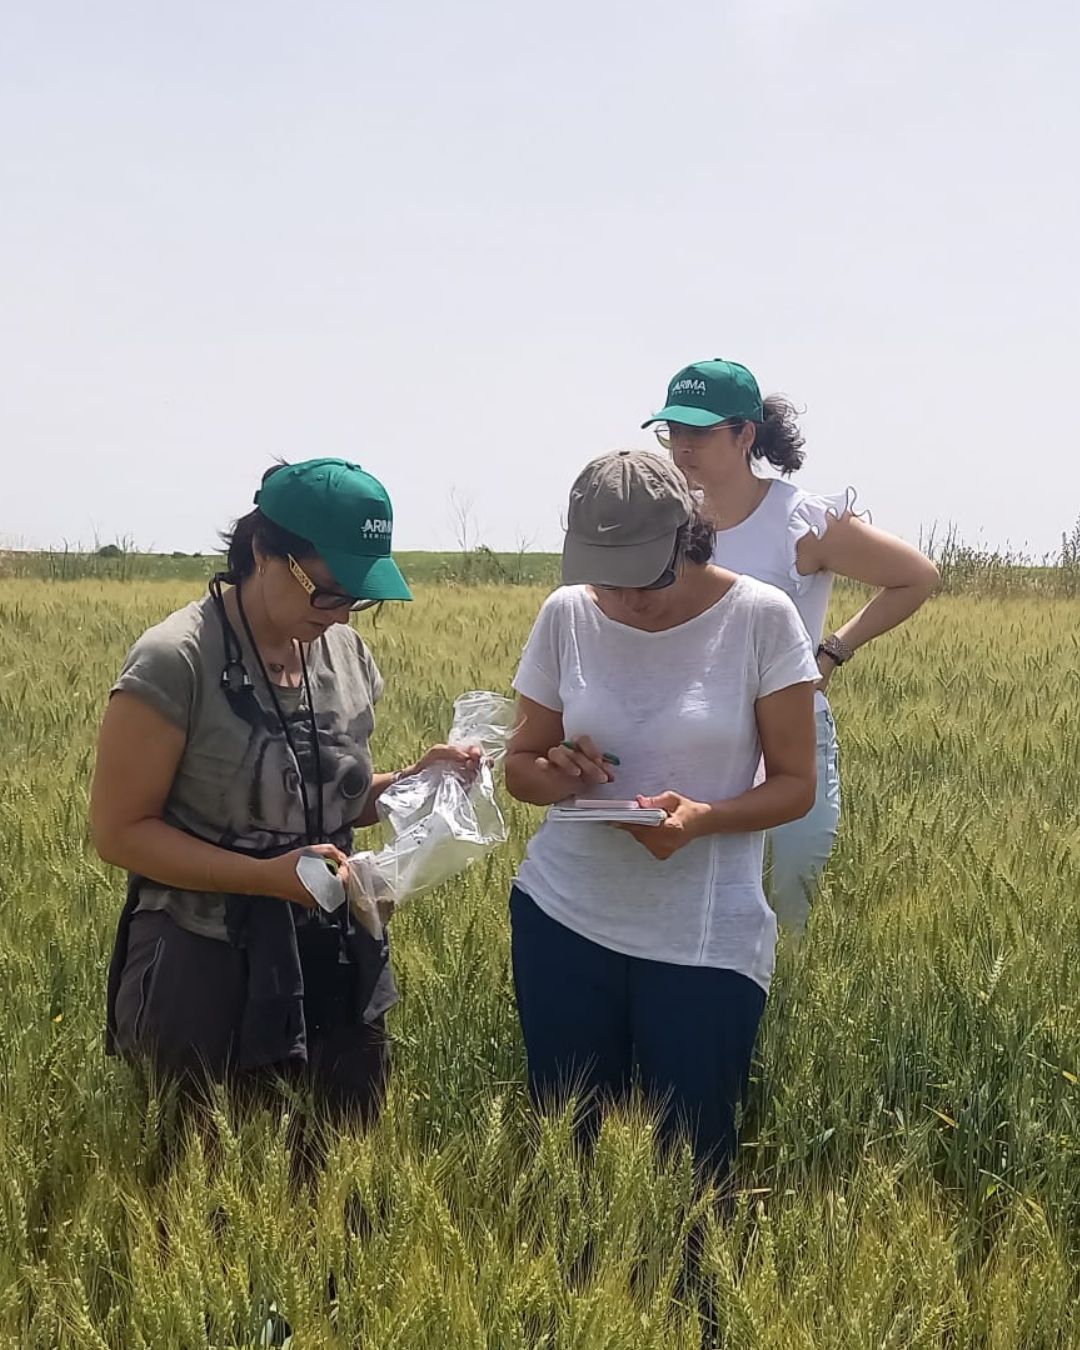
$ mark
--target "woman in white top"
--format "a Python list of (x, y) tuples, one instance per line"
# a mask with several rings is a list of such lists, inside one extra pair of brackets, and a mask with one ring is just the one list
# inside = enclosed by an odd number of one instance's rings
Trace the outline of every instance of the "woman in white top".
[[(520, 800), (544, 806), (575, 796), (629, 800), (668, 812), (663, 824), (626, 826), (548, 819), (531, 840), (511, 897), (513, 967), (532, 1092), (541, 1101), (573, 1084), (606, 1097), (620, 1097), (637, 1073), (654, 1100), (667, 1102), (666, 1125), (686, 1124), (699, 1160), (722, 1168), (734, 1150), (734, 1119), (773, 968), (777, 922), (764, 897), (761, 874), (763, 831), (806, 813), (814, 799), (813, 684), (819, 675), (805, 631), (791, 602), (776, 589), (710, 564), (712, 529), (697, 513), (685, 480), (667, 457), (641, 452), (606, 456), (586, 466), (571, 494), (563, 561), (564, 586), (546, 599), (515, 675), (520, 721), (506, 760), (506, 786)], [(763, 756), (765, 781), (754, 783)]]
[[(840, 785), (836, 731), (826, 693), (832, 674), (862, 646), (908, 619), (936, 589), (939, 574), (934, 564), (909, 544), (868, 524), (853, 511), (853, 490), (832, 497), (812, 494), (785, 480), (803, 465), (803, 439), (792, 404), (780, 396), (762, 399), (755, 376), (741, 364), (717, 359), (687, 366), (671, 380), (665, 407), (646, 422), (703, 499), (705, 513), (716, 529), (713, 561), (719, 566), (760, 579), (783, 590), (795, 603), (816, 652), (820, 674), (816, 704), (818, 765), (817, 798), (807, 816), (770, 831), (770, 897), (780, 921), (799, 935), (805, 927), (812, 896), (835, 842), (840, 816)], [(878, 587), (878, 593), (855, 615), (826, 638), (825, 623), (834, 575)], [(760, 475), (754, 466), (763, 461), (782, 477)]]

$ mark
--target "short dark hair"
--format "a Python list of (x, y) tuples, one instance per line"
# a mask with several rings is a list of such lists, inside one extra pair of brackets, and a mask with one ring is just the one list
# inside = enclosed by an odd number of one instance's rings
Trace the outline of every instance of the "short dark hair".
[[(254, 573), (256, 564), (254, 550), (255, 544), (267, 556), (285, 560), (290, 554), (299, 561), (317, 555), (317, 550), (311, 542), (274, 523), (257, 507), (235, 520), (231, 529), (222, 533), (221, 537), (226, 549), (227, 565), (219, 579), (227, 584), (236, 585)], [(263, 483), (286, 464), (282, 461), (272, 466), (263, 476)]]
[[(805, 439), (798, 425), (799, 412), (791, 401), (782, 395), (769, 395), (763, 401), (763, 421), (750, 423), (755, 427), (755, 438), (750, 451), (752, 458), (766, 460), (784, 476), (788, 476), (802, 467), (805, 457), (802, 449)], [(745, 422), (728, 424), (740, 430)]]

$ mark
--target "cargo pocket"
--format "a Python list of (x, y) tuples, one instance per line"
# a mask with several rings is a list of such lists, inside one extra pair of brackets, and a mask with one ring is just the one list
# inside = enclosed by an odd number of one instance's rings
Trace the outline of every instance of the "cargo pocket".
[(155, 942), (152, 954), (139, 982), (139, 998), (133, 1028), (133, 1037), (135, 1044), (139, 1042), (142, 1033), (145, 1016), (151, 1001), (158, 974), (161, 954), (164, 948), (164, 939), (159, 937)]
[(124, 1051), (141, 1050), (157, 978), (160, 971), (160, 962), (165, 943), (163, 937), (158, 936), (139, 950), (131, 951), (121, 979), (116, 1001), (116, 1038), (118, 1047)]

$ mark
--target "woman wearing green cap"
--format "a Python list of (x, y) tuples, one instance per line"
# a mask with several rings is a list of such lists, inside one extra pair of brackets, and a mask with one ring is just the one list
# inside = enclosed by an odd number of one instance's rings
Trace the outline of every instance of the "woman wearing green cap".
[(227, 568), (212, 581), (209, 595), (177, 611), (137, 639), (115, 684), (101, 729), (91, 806), (94, 841), (100, 857), (129, 871), (129, 887), (109, 974), (107, 1040), (109, 1051), (148, 1060), (160, 1073), (195, 1087), (207, 1080), (252, 1080), (256, 1071), (306, 1075), (317, 1096), (334, 1109), (368, 1115), (379, 1103), (387, 1069), (384, 1015), (397, 998), (386, 948), (353, 923), (345, 906), (330, 917), (317, 907), (297, 875), (298, 858), (312, 851), (344, 867), (355, 827), (375, 822), (375, 800), (395, 778), (440, 759), (467, 768), (476, 756), (442, 744), (399, 773), (374, 773), (368, 744), (383, 683), (370, 651), (349, 624), (350, 613), (381, 601), (412, 598), (391, 554), (392, 510), (386, 491), (372, 475), (341, 459), (320, 459), (272, 468), (265, 476), (253, 510), (238, 520), (228, 538)]
[[(907, 620), (935, 590), (939, 575), (933, 563), (909, 544), (872, 526), (854, 512), (854, 491), (820, 497), (786, 480), (804, 464), (803, 441), (793, 404), (781, 396), (762, 397), (755, 375), (738, 363), (719, 359), (695, 363), (676, 373), (669, 385), (665, 406), (646, 422), (703, 499), (705, 513), (716, 528), (713, 562), (774, 585), (792, 598), (815, 648), (820, 675), (816, 700), (818, 783), (814, 807), (805, 817), (770, 831), (770, 897), (782, 924), (799, 934), (804, 930), (813, 893), (836, 840), (840, 814), (840, 785), (836, 730), (826, 692), (832, 676), (860, 647)], [(842, 626), (825, 636), (825, 621), (835, 575), (877, 587), (877, 594)], [(772, 474), (757, 473), (758, 464), (767, 465)]]

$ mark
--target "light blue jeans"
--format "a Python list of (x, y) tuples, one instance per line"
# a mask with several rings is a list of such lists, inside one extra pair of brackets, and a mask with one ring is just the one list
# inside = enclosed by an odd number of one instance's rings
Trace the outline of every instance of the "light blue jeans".
[(803, 934), (820, 877), (831, 853), (838, 831), (841, 803), (838, 746), (834, 720), (828, 707), (816, 712), (817, 742), (817, 789), (814, 805), (806, 816), (769, 831), (766, 888), (779, 923), (797, 935)]

